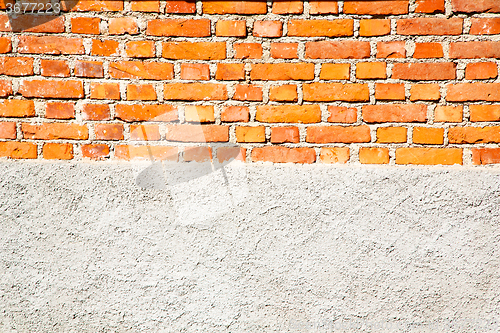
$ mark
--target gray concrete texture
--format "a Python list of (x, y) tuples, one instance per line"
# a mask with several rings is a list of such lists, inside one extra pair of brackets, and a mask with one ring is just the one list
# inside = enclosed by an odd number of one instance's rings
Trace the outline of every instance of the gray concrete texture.
[(235, 163), (214, 168), (208, 164), (122, 164), (1, 162), (0, 167), (0, 332), (439, 332), (498, 332), (500, 319), (500, 174), (498, 169), (412, 168), (247, 165)]

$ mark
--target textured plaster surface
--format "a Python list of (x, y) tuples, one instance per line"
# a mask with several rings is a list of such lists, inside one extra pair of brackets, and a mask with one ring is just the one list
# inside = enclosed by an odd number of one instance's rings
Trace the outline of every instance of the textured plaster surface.
[(2, 162), (0, 168), (0, 332), (438, 332), (497, 332), (500, 319), (500, 173), (492, 169), (339, 167), (243, 165), (233, 163), (213, 171), (209, 165), (186, 164), (180, 167), (162, 165), (34, 163)]

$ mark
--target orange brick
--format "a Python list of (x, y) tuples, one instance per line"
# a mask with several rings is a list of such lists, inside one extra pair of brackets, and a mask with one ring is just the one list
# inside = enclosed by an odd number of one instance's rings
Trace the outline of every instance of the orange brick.
[(163, 45), (162, 55), (164, 58), (173, 59), (200, 60), (221, 60), (226, 58), (226, 42), (166, 42)]
[(420, 104), (380, 104), (378, 105), (364, 105), (362, 108), (362, 112), (363, 120), (368, 123), (400, 122), (425, 122), (427, 118), (427, 106)]
[(130, 125), (130, 139), (132, 140), (149, 141), (157, 141), (161, 139), (161, 138), (158, 125)]
[(303, 12), (303, 2), (301, 1), (280, 1), (276, 2), (273, 2), (272, 11), (273, 14), (302, 14)]
[(251, 80), (310, 80), (314, 79), (314, 64), (310, 63), (279, 63), (277, 64), (252, 64), (252, 68), (250, 74)]
[(12, 50), (12, 46), (11, 39), (8, 37), (0, 37), (0, 53), (4, 54), (6, 53), (10, 53)]
[(265, 131), (265, 127), (263, 126), (252, 127), (246, 126), (237, 126), (235, 130), (237, 143), (238, 142), (248, 143), (255, 142), (257, 143), (262, 142), (266, 142)]
[[(500, 121), (500, 105), (469, 105), (470, 115), (470, 120), (473, 122), (493, 122)], [(462, 120), (460, 117), (460, 121)]]
[(314, 15), (323, 14), (338, 14), (338, 5), (337, 1), (324, 0), (314, 1), (310, 0), (312, 1), (309, 1), (310, 7), (310, 14)]
[(291, 163), (308, 164), (316, 162), (316, 151), (312, 148), (289, 148), (277, 146), (266, 146), (268, 147), (256, 148), (252, 149), (251, 155), (252, 161), (256, 162), (260, 161), (264, 162), (283, 163)]
[(447, 85), (447, 93), (446, 100), (452, 102), (475, 101), (500, 101), (500, 83), (461, 83), (459, 84), (451, 84)]
[(248, 122), (249, 120), (249, 108), (245, 106), (229, 106), (224, 108), (224, 109), (221, 113), (221, 121), (226, 122)]
[(415, 50), (413, 56), (413, 58), (419, 59), (426, 58), (441, 58), (444, 56), (442, 44), (440, 43), (415, 43)]
[(100, 27), (99, 29), (101, 19), (99, 18), (85, 17), (77, 17), (75, 18), (71, 18), (71, 32), (73, 33), (84, 34), (94, 34), (96, 35), (100, 33)]
[(488, 126), (483, 128), (477, 127), (454, 127), (449, 129), (448, 134), (448, 138), (450, 143), (462, 144), (467, 143), (471, 144), (480, 143), (500, 143), (500, 126)]
[(460, 122), (462, 121), (463, 113), (463, 106), (438, 106), (435, 108), (435, 112), (434, 121), (439, 122)]
[(185, 106), (185, 120), (188, 122), (198, 122), (202, 123), (213, 122), (215, 121), (214, 110), (214, 106), (206, 106), (197, 105), (193, 106)]
[(0, 97), (5, 97), (9, 96), (13, 94), (12, 85), (11, 81), (9, 80), (0, 80)]
[(328, 41), (306, 42), (306, 50), (305, 54), (306, 58), (317, 59), (361, 59), (370, 57), (371, 50), (369, 42), (359, 41), (347, 41)]
[(254, 23), (253, 30), (253, 36), (260, 37), (281, 37), (282, 35), (282, 23), (279, 21), (257, 21)]
[(154, 57), (155, 55), (155, 45), (153, 41), (130, 41), (132, 42), (127, 42), (125, 45), (125, 50), (127, 57), (146, 58)]
[(189, 147), (184, 149), (184, 156), (183, 154), (184, 161), (189, 162), (199, 162), (199, 163), (211, 161), (212, 159), (212, 149), (209, 147)]
[(270, 95), (269, 97), (271, 101), (293, 102), (297, 102), (298, 98), (297, 90), (297, 86), (295, 85), (282, 85), (278, 86), (274, 86), (270, 88)]
[(81, 148), (82, 152), (82, 156), (85, 158), (89, 158), (93, 160), (102, 160), (108, 157), (109, 157), (109, 146), (108, 146), (104, 144), (89, 144), (85, 145), (82, 145)]
[(109, 73), (112, 78), (123, 79), (136, 79), (159, 80), (169, 80), (173, 78), (174, 74), (174, 70), (173, 65), (169, 63), (155, 62), (131, 61), (120, 61), (109, 64)]
[(321, 69), (320, 75), (320, 79), (325, 80), (348, 80), (350, 77), (350, 64), (322, 64)]
[(438, 13), (444, 13), (445, 11), (445, 0), (416, 0), (416, 7), (415, 12), (418, 13), (427, 13), (431, 14)]
[(464, 59), (487, 58), (500, 58), (500, 42), (486, 41), (477, 41), (473, 42), (455, 42), (450, 43), (449, 56), (453, 59)]
[(396, 83), (377, 83), (375, 86), (375, 98), (378, 100), (405, 100), (405, 89), (404, 84)]
[(320, 152), (320, 156), (321, 162), (327, 164), (340, 163), (344, 164), (348, 162), (350, 158), (350, 152), (349, 148), (343, 147), (335, 147), (331, 148), (325, 147), (326, 148), (321, 148)]
[(45, 143), (43, 146), (43, 155), (44, 159), (50, 159), (69, 160), (73, 158), (73, 145), (71, 144), (49, 143)]
[(435, 101), (440, 99), (440, 88), (438, 84), (416, 84), (411, 86), (410, 93), (410, 101)]
[(271, 130), (271, 140), (269, 140), (273, 143), (298, 143), (300, 140), (299, 129), (296, 127), (272, 127)]
[(263, 94), (262, 89), (260, 86), (252, 85), (247, 85), (241, 84), (235, 86), (235, 93), (233, 97), (234, 100), (245, 101), (262, 101), (263, 99)]
[(243, 80), (245, 79), (245, 75), (244, 64), (226, 63), (218, 63), (217, 66), (216, 76), (216, 80)]
[(403, 19), (397, 20), (397, 34), (404, 35), (458, 35), (462, 34), (463, 18), (453, 18), (448, 19), (440, 18), (419, 18)]
[(93, 40), (92, 43), (91, 55), (104, 56), (108, 56), (117, 55), (119, 43), (117, 41), (111, 40)]
[(228, 100), (227, 88), (224, 84), (202, 83), (171, 83), (164, 85), (164, 99), (169, 100), (186, 100), (190, 101), (195, 100)]
[(152, 100), (156, 100), (157, 98), (156, 92), (154, 86), (150, 84), (129, 84), (127, 87), (127, 100), (141, 100), (145, 101)]
[(0, 142), (0, 157), (6, 157), (14, 159), (33, 159), (37, 158), (37, 148), (36, 144), (25, 142), (14, 142)]
[(75, 76), (79, 77), (100, 78), (104, 77), (104, 71), (103, 64), (102, 62), (94, 61), (77, 61), (75, 67)]
[(148, 21), (147, 26), (146, 34), (156, 36), (181, 37), (207, 37), (211, 35), (210, 26), (210, 20), (206, 19), (198, 19), (194, 20), (188, 19), (159, 19), (157, 20), (152, 20)]
[(10, 99), (12, 100), (4, 100), (0, 102), (0, 117), (30, 117), (35, 116), (35, 109), (33, 101), (23, 100), (16, 100)]
[(334, 37), (353, 36), (353, 31), (354, 21), (349, 19), (323, 20), (316, 20), (309, 19), (305, 20), (290, 20), (288, 23), (288, 36), (311, 37)]
[(24, 57), (2, 57), (0, 60), (0, 74), (12, 76), (24, 76), (33, 75), (33, 59)]
[(361, 19), (360, 22), (360, 28), (359, 32), (360, 36), (368, 37), (375, 36), (382, 36), (390, 34), (391, 26), (390, 28), (391, 21), (388, 19)]
[(216, 24), (216, 35), (222, 37), (246, 37), (246, 21), (240, 20), (219, 20)]
[(119, 100), (120, 96), (119, 83), (98, 83), (92, 82), (90, 86), (90, 99), (106, 99)]
[(57, 119), (71, 119), (75, 118), (75, 113), (74, 104), (72, 103), (68, 103), (55, 102), (51, 103), (47, 103), (46, 108), (45, 116), (46, 118)]
[(178, 120), (177, 108), (173, 106), (164, 104), (156, 105), (131, 105), (117, 104), (115, 110), (116, 114), (115, 117), (122, 120), (127, 122), (146, 121), (164, 121), (166, 122)]
[(207, 64), (194, 64), (184, 63), (186, 64), (181, 64), (181, 79), (186, 80), (209, 80), (210, 78), (210, 72), (209, 65)]
[[(159, 12), (160, 10), (160, 1), (158, 0), (138, 0), (134, 1), (131, 1), (131, 11), (148, 12)], [(168, 3), (172, 1), (167, 1), (167, 3)]]
[(96, 124), (95, 127), (95, 136), (97, 140), (123, 140), (124, 137), (123, 132), (123, 125), (119, 124)]
[(123, 160), (145, 160), (150, 161), (159, 160), (178, 161), (178, 147), (160, 146), (147, 146), (143, 145), (139, 146), (125, 145), (119, 145), (115, 147), (115, 158)]
[(257, 106), (256, 120), (260, 122), (271, 123), (316, 123), (321, 121), (321, 111), (319, 105), (282, 105), (278, 106), (270, 105), (264, 106)]
[(356, 143), (371, 142), (370, 129), (366, 124), (361, 126), (311, 126), (307, 128), (306, 142), (313, 143)]
[(85, 140), (89, 137), (88, 133), (88, 129), (86, 125), (80, 125), (72, 123), (45, 123), (38, 125), (24, 123), (20, 125), (23, 133), (23, 137), (26, 139), (45, 140), (64, 139)]
[(51, 36), (44, 36), (40, 37), (30, 36), (19, 36), (18, 52), (21, 53), (48, 54), (84, 54), (85, 50), (83, 44), (83, 40), (80, 38), (70, 38)]
[(417, 127), (413, 128), (413, 143), (418, 144), (444, 144), (444, 128), (433, 128)]
[(167, 125), (166, 132), (166, 140), (170, 141), (189, 142), (227, 142), (229, 139), (229, 126), (213, 125)]
[(470, 34), (477, 35), (491, 35), (500, 34), (500, 18), (497, 17), (493, 18), (472, 18), (471, 23)]
[(394, 64), (392, 78), (396, 79), (411, 80), (452, 80), (456, 78), (456, 64), (451, 62), (444, 63), (412, 63), (408, 64), (400, 63)]
[(110, 110), (109, 105), (99, 104), (84, 104), (82, 107), (82, 116), (83, 120), (106, 120), (110, 119)]
[(42, 59), (41, 62), (41, 75), (43, 76), (60, 77), (69, 77), (70, 75), (70, 70), (68, 65), (65, 61), (61, 60), (50, 60)]
[(217, 149), (217, 159), (219, 163), (230, 162), (228, 161), (235, 160), (245, 162), (246, 158), (246, 150), (245, 148), (235, 147), (221, 147)]
[(403, 127), (381, 127), (377, 129), (377, 143), (405, 143), (407, 140), (407, 128)]
[(234, 44), (235, 58), (240, 59), (260, 59), (262, 56), (262, 45), (258, 43), (241, 43), (237, 44)]
[(367, 84), (353, 84), (331, 83), (312, 83), (303, 85), (303, 97), (305, 101), (339, 101), (356, 102), (369, 101), (369, 90)]
[(70, 0), (61, 2), (61, 7), (62, 11), (103, 11), (105, 12), (110, 11), (122, 11), (124, 7), (123, 1), (108, 0), (98, 1), (83, 1)]
[(344, 1), (344, 13), (347, 14), (370, 15), (399, 15), (408, 13), (409, 2), (408, 0), (400, 1), (380, 1)]
[(197, 2), (188, 0), (189, 1), (166, 1), (166, 5), (165, 10), (166, 13), (190, 14), (192, 14), (196, 13), (196, 3)]
[(482, 62), (478, 63), (471, 63), (467, 64), (465, 74), (465, 78), (468, 80), (473, 80), (490, 79), (498, 77), (498, 69), (496, 63), (492, 62)]
[(81, 81), (68, 80), (64, 81), (35, 80), (26, 80), (21, 83), (19, 91), (24, 97), (53, 98), (81, 98), (84, 96), (83, 85)]
[(203, 14), (238, 14), (242, 15), (263, 14), (267, 14), (267, 3), (264, 1), (203, 1)]
[(396, 151), (396, 164), (400, 164), (404, 165), (408, 164), (421, 165), (445, 165), (462, 164), (462, 149), (452, 148), (398, 148)]
[(130, 34), (136, 34), (139, 32), (137, 22), (135, 18), (127, 17), (120, 17), (118, 18), (111, 18), (109, 22), (109, 32), (111, 35)]
[(466, 0), (453, 0), (451, 1), (454, 12), (473, 13), (478, 12), (483, 12), (500, 13), (500, 3), (494, 0), (478, 0), (473, 2)]
[(0, 122), (0, 138), (3, 139), (16, 139), (17, 135), (16, 127), (16, 123), (12, 122)]
[(271, 43), (271, 57), (275, 58), (276, 59), (294, 59), (298, 58), (297, 54), (298, 44), (299, 43)]
[(355, 123), (357, 120), (357, 110), (356, 108), (352, 108), (336, 106), (328, 106), (328, 110), (330, 114), (328, 118), (328, 122), (339, 123)]
[(472, 149), (472, 156), (473, 164), (478, 165), (496, 164), (500, 163), (500, 148), (484, 148), (480, 149)]
[(361, 62), (356, 64), (356, 77), (359, 79), (382, 79), (387, 78), (386, 69), (386, 62)]
[(395, 41), (391, 42), (378, 42), (377, 45), (377, 58), (405, 58), (406, 56), (405, 43), (404, 41)]
[(365, 164), (388, 164), (390, 159), (389, 156), (389, 150), (386, 148), (369, 148), (361, 147), (359, 150), (359, 157), (360, 163)]

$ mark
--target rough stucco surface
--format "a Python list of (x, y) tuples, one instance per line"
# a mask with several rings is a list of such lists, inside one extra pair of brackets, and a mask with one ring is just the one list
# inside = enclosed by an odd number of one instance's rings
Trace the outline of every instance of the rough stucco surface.
[[(500, 172), (493, 170), (371, 168), (367, 167), (273, 166), (231, 164), (212, 172), (205, 166), (195, 165), (176, 167), (153, 165), (22, 163), (0, 163), (0, 332), (345, 332), (373, 331), (422, 332), (438, 331), (461, 332), (497, 331), (500, 317), (499, 247), (500, 235)], [(167, 177), (150, 182), (150, 177)]]

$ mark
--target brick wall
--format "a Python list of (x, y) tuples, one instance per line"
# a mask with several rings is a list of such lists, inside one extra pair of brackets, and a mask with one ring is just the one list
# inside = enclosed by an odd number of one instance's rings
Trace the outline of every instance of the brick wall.
[(312, 1), (281, 1), (271, 2), (247, 1), (62, 1), (62, 14), (51, 17), (30, 15), (6, 15), (10, 0), (3, 0), (0, 33), (0, 157), (26, 159), (125, 160), (226, 161), (234, 158), (252, 162), (269, 162), (374, 164), (479, 165), (500, 163), (500, 84), (498, 77), (500, 50), (500, 0)]

